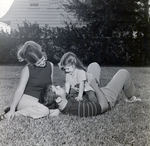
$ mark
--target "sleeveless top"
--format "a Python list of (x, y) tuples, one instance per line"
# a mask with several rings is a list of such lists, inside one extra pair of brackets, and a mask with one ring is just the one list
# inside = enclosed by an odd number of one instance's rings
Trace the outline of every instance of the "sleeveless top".
[(52, 84), (51, 75), (52, 71), (50, 62), (46, 61), (46, 66), (44, 67), (33, 67), (29, 65), (28, 64), (29, 70), (29, 79), (26, 87), (24, 93), (25, 94), (32, 96), (39, 99), (40, 94), (42, 90), (46, 85), (51, 84)]

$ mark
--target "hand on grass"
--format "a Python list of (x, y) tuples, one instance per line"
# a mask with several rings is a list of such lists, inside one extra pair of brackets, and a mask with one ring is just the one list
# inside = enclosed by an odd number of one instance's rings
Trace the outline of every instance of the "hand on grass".
[(50, 116), (58, 116), (60, 113), (59, 109), (50, 109)]
[(10, 111), (4, 116), (6, 117), (9, 122), (11, 118), (12, 120), (15, 114), (15, 112)]
[(79, 96), (74, 98), (76, 99), (74, 100), (78, 101), (82, 101), (83, 99), (83, 98)]

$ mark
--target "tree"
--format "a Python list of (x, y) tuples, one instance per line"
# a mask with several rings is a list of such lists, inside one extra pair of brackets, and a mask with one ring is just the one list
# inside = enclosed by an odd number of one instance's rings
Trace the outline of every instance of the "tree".
[[(68, 3), (63, 4), (63, 6), (68, 13), (71, 13), (77, 18), (78, 22), (79, 22), (86, 26), (91, 27), (91, 30), (95, 33), (98, 29), (99, 31), (97, 32), (101, 32), (101, 35), (110, 36), (112, 35), (112, 30), (118, 30), (123, 31), (128, 30), (137, 29), (137, 27), (143, 25), (148, 19), (148, 0), (136, 0), (132, 1), (116, 0), (68, 0)], [(142, 30), (137, 30), (140, 31)]]
[[(68, 0), (68, 3), (65, 3), (63, 6), (68, 13), (73, 13), (74, 17), (76, 17), (78, 21), (88, 28), (90, 33), (91, 38), (96, 44), (94, 45), (97, 45), (97, 43), (102, 44), (97, 40), (102, 41), (106, 41), (101, 43), (105, 44), (109, 42), (110, 46), (106, 46), (102, 48), (103, 50), (102, 51), (106, 59), (106, 55), (108, 56), (109, 55), (104, 53), (108, 51), (111, 56), (112, 54), (112, 58), (119, 56), (122, 52), (122, 49), (124, 49), (124, 53), (130, 54), (126, 56), (131, 56), (133, 57), (123, 59), (125, 60), (129, 60), (130, 64), (131, 63), (137, 64), (142, 61), (139, 59), (143, 59), (143, 62), (146, 63), (149, 58), (148, 53), (149, 55), (148, 40), (149, 25), (148, 8), (149, 8), (148, 4), (148, 0), (136, 0), (132, 1), (116, 0)], [(118, 43), (118, 44), (115, 44), (114, 43), (109, 41), (110, 40), (109, 38), (118, 38)], [(118, 47), (118, 45), (119, 43), (120, 46), (120, 41), (122, 42), (124, 48)], [(111, 46), (115, 46), (119, 49), (114, 48)], [(102, 38), (108, 38), (108, 40)], [(113, 42), (115, 40), (113, 39), (112, 39)], [(117, 41), (114, 42), (117, 43)], [(132, 47), (134, 46), (135, 48)]]

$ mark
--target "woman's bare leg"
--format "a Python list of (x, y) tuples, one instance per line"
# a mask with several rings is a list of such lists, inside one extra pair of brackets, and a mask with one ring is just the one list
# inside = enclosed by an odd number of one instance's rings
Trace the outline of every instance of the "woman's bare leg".
[(24, 94), (19, 103), (17, 107), (17, 110), (19, 111), (15, 112), (15, 115), (18, 115), (29, 116), (35, 119), (38, 118), (40, 118), (48, 115), (49, 113), (49, 109), (43, 105), (38, 102), (38, 99), (35, 98), (31, 96), (27, 95)]

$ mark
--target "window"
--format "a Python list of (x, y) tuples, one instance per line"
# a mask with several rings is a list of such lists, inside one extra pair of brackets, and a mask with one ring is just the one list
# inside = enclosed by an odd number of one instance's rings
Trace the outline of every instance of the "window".
[(49, 0), (49, 7), (52, 8), (58, 8), (60, 1), (61, 0)]
[(33, 7), (38, 7), (39, 5), (39, 0), (30, 0), (30, 6)]

